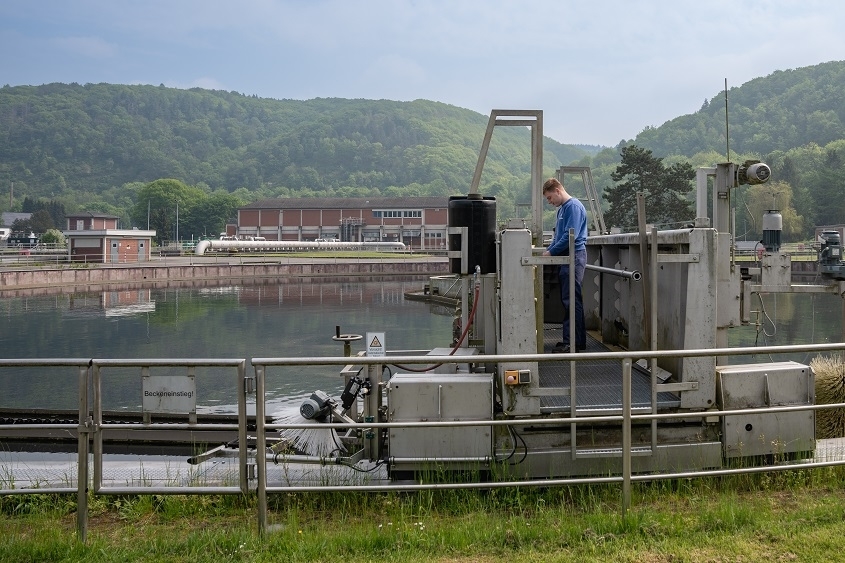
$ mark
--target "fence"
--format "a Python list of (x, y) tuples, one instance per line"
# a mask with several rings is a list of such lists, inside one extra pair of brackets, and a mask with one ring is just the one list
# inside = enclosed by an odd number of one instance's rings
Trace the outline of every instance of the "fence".
[[(622, 413), (603, 416), (574, 416), (533, 419), (462, 421), (319, 423), (266, 422), (266, 387), (268, 370), (307, 366), (336, 366), (351, 374), (357, 369), (381, 369), (384, 365), (478, 362), (479, 356), (444, 356), (402, 355), (385, 357), (253, 358), (254, 378), (246, 375), (246, 359), (187, 360), (183, 359), (107, 360), (61, 359), (29, 360), (0, 360), (0, 373), (8, 368), (49, 366), (75, 369), (78, 393), (78, 422), (61, 427), (78, 432), (77, 452), (77, 481), (62, 487), (0, 487), (1, 495), (46, 493), (77, 494), (77, 532), (80, 540), (85, 541), (87, 529), (88, 485), (93, 495), (134, 494), (255, 494), (257, 499), (257, 519), (260, 533), (267, 531), (267, 494), (297, 491), (411, 491), (441, 489), (487, 489), (520, 486), (567, 486), (592, 483), (619, 483), (622, 491), (621, 505), (624, 513), (631, 506), (631, 483), (649, 481), (845, 465), (845, 455), (790, 463), (665, 473), (633, 474), (631, 457), (643, 454), (632, 449), (632, 425), (637, 422), (655, 422), (678, 417), (676, 413), (632, 412), (631, 375), (633, 361), (644, 358), (724, 356), (731, 355), (842, 352), (845, 343), (676, 351), (584, 353), (570, 355), (572, 362), (588, 360), (611, 360), (620, 362), (622, 369)], [(275, 453), (266, 447), (268, 431), (291, 429), (340, 429), (366, 432), (376, 429), (477, 426), (575, 425), (586, 421), (618, 424), (622, 435), (622, 472), (609, 476), (473, 482), (447, 482), (411, 483), (376, 480), (353, 484), (320, 480), (307, 484), (275, 484), (268, 481), (268, 458), (272, 463)], [(105, 432), (195, 432), (214, 429), (238, 432), (236, 485), (221, 483), (209, 486), (202, 479), (188, 480), (187, 484), (151, 485), (143, 479), (126, 486), (110, 486), (103, 481), (103, 437)], [(187, 389), (182, 395), (187, 396), (196, 382), (203, 379), (197, 368), (220, 368), (231, 370), (237, 403), (237, 424), (212, 424), (197, 422), (195, 404), (144, 405), (143, 420), (132, 423), (112, 424), (103, 419), (103, 384), (116, 369), (138, 370), (135, 376), (145, 380), (144, 394), (158, 397), (154, 373), (161, 368), (184, 370), (184, 375), (165, 375), (168, 389)], [(683, 413), (685, 417), (716, 417), (845, 408), (845, 403), (838, 403)], [(483, 355), (484, 363), (526, 361), (560, 361), (559, 355)], [(248, 401), (255, 395), (255, 448), (250, 447)], [(155, 423), (152, 417), (169, 412), (188, 417), (187, 423)], [(90, 444), (93, 448), (93, 480), (88, 471)], [(32, 424), (15, 428), (45, 428), (45, 424)], [(0, 431), (9, 431), (9, 425), (0, 424)], [(89, 393), (94, 396), (89, 405)]]

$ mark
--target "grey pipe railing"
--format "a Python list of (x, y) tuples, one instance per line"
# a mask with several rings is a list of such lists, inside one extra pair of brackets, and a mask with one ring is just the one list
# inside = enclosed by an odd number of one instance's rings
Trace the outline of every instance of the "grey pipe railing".
[(587, 270), (597, 271), (601, 273), (604, 273), (626, 278), (639, 282), (643, 278), (639, 270), (623, 270), (588, 264), (586, 266)]

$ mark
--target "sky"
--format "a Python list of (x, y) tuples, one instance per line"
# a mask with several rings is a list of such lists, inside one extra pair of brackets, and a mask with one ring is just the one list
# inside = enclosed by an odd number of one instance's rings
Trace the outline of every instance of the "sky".
[(838, 0), (119, 0), (1, 0), (0, 13), (0, 84), (15, 86), (59, 82), (163, 85), (178, 88), (202, 87), (278, 99), (347, 98), (438, 101), (489, 115), (492, 110), (543, 110), (544, 134), (562, 143), (613, 146), (676, 117), (698, 111), (704, 102), (730, 88), (774, 72), (845, 59), (845, 3)]

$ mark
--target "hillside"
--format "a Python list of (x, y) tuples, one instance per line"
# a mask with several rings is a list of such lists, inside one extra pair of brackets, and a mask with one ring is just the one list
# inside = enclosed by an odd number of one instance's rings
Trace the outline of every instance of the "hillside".
[[(728, 89), (728, 117), (730, 136), (730, 160), (737, 163), (751, 158), (763, 160), (772, 167), (772, 180), (764, 186), (739, 187), (733, 198), (738, 228), (737, 239), (755, 240), (762, 236), (760, 225), (763, 211), (778, 208), (783, 214), (785, 240), (794, 241), (813, 239), (815, 226), (845, 224), (845, 207), (839, 204), (845, 197), (845, 95), (845, 62), (835, 61), (813, 66), (776, 72)], [(612, 175), (620, 161), (620, 148), (632, 144), (649, 150), (668, 164), (688, 161), (693, 167), (708, 166), (728, 160), (725, 133), (725, 94), (723, 90), (705, 100), (699, 111), (675, 118), (658, 127), (647, 127), (633, 139), (581, 160), (579, 164), (591, 167), (597, 188), (601, 190), (614, 185)]]
[[(113, 191), (120, 186), (168, 178), (227, 192), (239, 191), (243, 199), (295, 195), (449, 195), (468, 191), (488, 116), (449, 105), (422, 100), (409, 102), (333, 99), (317, 99), (305, 101), (261, 99), (228, 92), (193, 89), (188, 91), (162, 87), (97, 84), (51, 84), (41, 86), (0, 88), (0, 183), (4, 191), (14, 181), (16, 194), (61, 199), (69, 206), (107, 203), (120, 208), (122, 201)], [(521, 186), (529, 167), (528, 131), (506, 128), (496, 133), (489, 157), (487, 184), (496, 181), (501, 192)], [(588, 151), (546, 140), (546, 164), (555, 167), (586, 155)]]
[[(775, 72), (765, 77), (755, 78), (737, 87), (728, 87), (728, 100), (730, 146), (732, 151), (764, 155), (814, 143), (822, 146), (833, 141), (845, 138), (845, 61), (833, 61), (813, 66)], [(689, 156), (708, 151), (725, 152), (725, 96), (723, 90), (705, 102), (698, 112), (676, 118), (656, 128), (647, 128), (631, 141), (660, 155), (682, 155)]]
[[(433, 101), (398, 102), (385, 100), (314, 99), (305, 101), (262, 99), (232, 92), (133, 85), (85, 84), (0, 87), (0, 211), (19, 210), (24, 198), (58, 201), (68, 212), (87, 210), (119, 215), (127, 226), (140, 188), (158, 179), (172, 178), (214, 196), (244, 203), (268, 197), (314, 197), (429, 196), (467, 193), (489, 116)], [(765, 159), (773, 168), (773, 180), (785, 182), (794, 217), (788, 221), (793, 236), (809, 236), (813, 225), (845, 222), (845, 211), (827, 203), (845, 198), (845, 62), (835, 61), (754, 78), (728, 90), (731, 159), (738, 162), (748, 158)], [(694, 166), (709, 166), (726, 159), (724, 92), (715, 92), (696, 113), (677, 117), (658, 127), (646, 127), (635, 138), (611, 148), (565, 145), (546, 138), (544, 160), (547, 175), (564, 163), (591, 166), (598, 190), (614, 185), (611, 179), (623, 145), (636, 144), (671, 162), (688, 161)], [(525, 128), (499, 128), (494, 137), (482, 183), (482, 193), (498, 198), (500, 214), (509, 214), (517, 204), (529, 201), (529, 137)], [(5, 196), (14, 185), (14, 199)], [(750, 235), (756, 229), (750, 216)]]

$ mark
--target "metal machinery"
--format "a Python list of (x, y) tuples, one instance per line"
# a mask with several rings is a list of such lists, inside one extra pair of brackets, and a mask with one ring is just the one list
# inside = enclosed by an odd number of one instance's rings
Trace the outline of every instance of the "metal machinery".
[[(450, 268), (462, 285), (461, 335), (454, 347), (431, 351), (432, 356), (456, 354), (473, 363), (445, 363), (423, 372), (384, 375), (380, 365), (347, 369), (342, 408), (323, 393), (304, 402), (302, 413), (339, 411), (340, 419), (367, 422), (451, 421), (456, 426), (395, 428), (341, 436), (350, 462), (385, 463), (393, 477), (435, 471), (470, 471), (521, 478), (539, 478), (618, 473), (622, 466), (620, 425), (595, 419), (622, 413), (621, 364), (607, 357), (571, 362), (562, 354), (553, 361), (485, 361), (485, 356), (543, 354), (559, 336), (559, 324), (553, 327), (554, 338), (545, 343), (546, 324), (562, 320), (554, 276), (543, 275), (543, 269), (555, 269), (562, 259), (542, 257), (541, 185), (542, 111), (492, 112), (469, 195), (450, 199)], [(715, 355), (681, 355), (647, 360), (649, 350), (700, 351), (727, 346), (727, 330), (751, 320), (751, 295), (756, 292), (816, 291), (843, 294), (839, 237), (828, 236), (822, 251), (832, 274), (829, 285), (791, 285), (790, 256), (779, 252), (779, 234), (772, 233), (765, 254), (749, 268), (734, 260), (731, 193), (739, 184), (765, 183), (771, 171), (761, 162), (740, 164), (726, 163), (697, 171), (696, 221), (685, 228), (661, 231), (641, 225), (637, 233), (606, 234), (596, 191), (584, 175), (595, 231), (588, 240), (588, 267), (582, 287), (589, 338), (587, 353), (614, 350), (643, 351), (643, 358), (633, 366), (631, 407), (633, 412), (669, 414), (667, 419), (637, 423), (633, 431), (632, 468), (638, 472), (679, 471), (718, 467), (743, 456), (804, 455), (816, 448), (813, 410), (703, 417), (699, 414), (724, 409), (763, 409), (778, 405), (814, 404), (814, 375), (808, 366), (792, 362), (720, 366)], [(490, 139), (495, 125), (531, 127), (533, 217), (497, 227), (495, 201), (476, 192)], [(519, 426), (463, 425), (463, 421), (485, 422), (500, 419), (519, 420)], [(578, 423), (542, 424), (545, 419), (577, 417)]]

